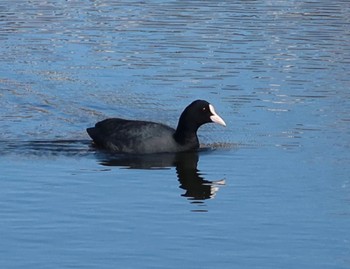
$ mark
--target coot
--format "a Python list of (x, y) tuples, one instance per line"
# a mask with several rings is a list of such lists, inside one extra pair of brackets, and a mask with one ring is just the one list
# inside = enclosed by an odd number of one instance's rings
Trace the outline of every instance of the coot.
[(148, 121), (130, 120), (115, 118), (110, 118), (96, 123), (95, 127), (87, 128), (87, 132), (97, 146), (101, 147), (113, 152), (139, 154), (162, 153), (169, 153), (195, 150), (199, 148), (199, 143), (197, 135), (197, 131), (200, 126), (206, 123), (213, 122), (221, 125), (226, 126), (224, 121), (215, 111), (214, 107), (206, 101), (202, 100), (196, 100), (186, 107), (179, 119), (176, 130), (163, 124)]

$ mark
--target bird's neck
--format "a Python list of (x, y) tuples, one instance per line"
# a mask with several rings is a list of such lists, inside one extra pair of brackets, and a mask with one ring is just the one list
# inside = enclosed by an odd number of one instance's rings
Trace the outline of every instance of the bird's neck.
[(185, 117), (182, 115), (179, 120), (179, 121), (178, 125), (174, 134), (174, 137), (177, 142), (181, 144), (185, 144), (189, 143), (194, 144), (199, 144), (197, 134), (198, 127), (190, 124), (186, 123), (191, 121), (185, 121)]

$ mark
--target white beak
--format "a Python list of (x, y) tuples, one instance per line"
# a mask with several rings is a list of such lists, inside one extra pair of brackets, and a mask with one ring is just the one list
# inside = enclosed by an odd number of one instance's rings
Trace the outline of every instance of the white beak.
[(216, 113), (214, 107), (210, 104), (209, 103), (209, 107), (211, 114), (212, 112), (212, 116), (210, 116), (211, 121), (218, 124), (225, 126), (226, 126), (226, 124), (222, 118)]

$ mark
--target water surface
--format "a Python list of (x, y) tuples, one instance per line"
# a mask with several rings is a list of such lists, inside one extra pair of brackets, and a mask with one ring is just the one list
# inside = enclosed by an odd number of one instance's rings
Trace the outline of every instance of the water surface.
[[(0, 1), (0, 168), (0, 268), (7, 268), (256, 268), (349, 268), (350, 264), (350, 127), (350, 31), (350, 4), (346, 1), (200, 1), (83, 1)], [(112, 155), (92, 148), (85, 129), (100, 120), (111, 116), (151, 120), (176, 126), (179, 115), (187, 104), (198, 98), (210, 101), (227, 123), (227, 129), (213, 124), (201, 127), (199, 134), (203, 149), (197, 153), (174, 155), (136, 156)]]

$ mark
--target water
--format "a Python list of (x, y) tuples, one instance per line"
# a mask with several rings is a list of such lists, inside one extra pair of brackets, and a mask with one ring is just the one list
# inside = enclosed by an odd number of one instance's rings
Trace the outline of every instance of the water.
[[(315, 268), (350, 268), (350, 127), (350, 31), (350, 3), (346, 1), (185, 1), (0, 1), (0, 120), (1, 124), (0, 137), (0, 268)], [(114, 156), (92, 148), (84, 129), (105, 118), (113, 116), (151, 120), (175, 126), (179, 115), (186, 105), (198, 97), (210, 101), (229, 126), (206, 125), (199, 130), (200, 140), (204, 149), (197, 153), (146, 157)]]

